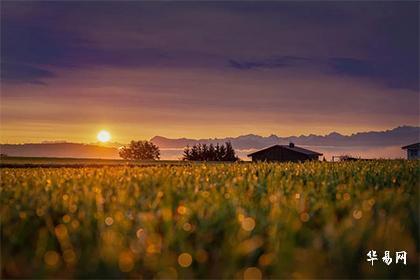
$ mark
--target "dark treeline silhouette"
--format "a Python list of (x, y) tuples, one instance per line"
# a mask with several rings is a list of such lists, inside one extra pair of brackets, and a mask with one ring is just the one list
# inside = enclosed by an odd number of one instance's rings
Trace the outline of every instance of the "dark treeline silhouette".
[(225, 144), (220, 146), (218, 142), (216, 145), (210, 144), (211, 145), (203, 144), (198, 144), (191, 147), (187, 146), (184, 150), (183, 156), (183, 160), (198, 161), (228, 161), (232, 162), (240, 160), (236, 155), (234, 150), (230, 142), (226, 142)]
[(129, 145), (128, 146), (124, 146), (119, 149), (119, 154), (121, 158), (129, 160), (156, 160), (160, 158), (160, 152), (158, 146), (154, 145), (152, 142), (146, 141), (131, 141)]

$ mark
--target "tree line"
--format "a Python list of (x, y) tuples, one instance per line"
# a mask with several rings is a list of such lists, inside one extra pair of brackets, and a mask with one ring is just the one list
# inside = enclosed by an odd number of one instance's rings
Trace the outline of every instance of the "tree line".
[(226, 142), (225, 144), (219, 145), (219, 142), (215, 145), (211, 144), (207, 145), (208, 144), (198, 144), (191, 147), (187, 146), (184, 150), (183, 156), (183, 160), (196, 161), (238, 161), (239, 159), (236, 154), (230, 142)]
[[(220, 145), (218, 142), (216, 145), (210, 144), (196, 144), (191, 147), (187, 146), (184, 150), (182, 160), (189, 161), (228, 161), (233, 162), (239, 160), (230, 142)], [(125, 146), (119, 148), (119, 154), (121, 158), (128, 160), (158, 160), (160, 157), (160, 151), (158, 146), (149, 141), (131, 141), (129, 145)]]

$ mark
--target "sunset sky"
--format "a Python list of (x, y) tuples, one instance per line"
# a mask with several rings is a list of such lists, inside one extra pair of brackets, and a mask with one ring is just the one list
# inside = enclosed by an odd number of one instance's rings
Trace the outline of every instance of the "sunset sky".
[(1, 143), (40, 142), (46, 140), (62, 140), (78, 142), (95, 142), (97, 132), (104, 129), (112, 133), (112, 140), (123, 143), (133, 139), (148, 139), (154, 136), (200, 138), (234, 136), (252, 133), (262, 135), (277, 135), (324, 134), (334, 131), (346, 134), (361, 131), (389, 129), (401, 125), (419, 125), (419, 103), (418, 34), (419, 6), (418, 2), (279, 2), (156, 2), (9, 2), (1, 1)]

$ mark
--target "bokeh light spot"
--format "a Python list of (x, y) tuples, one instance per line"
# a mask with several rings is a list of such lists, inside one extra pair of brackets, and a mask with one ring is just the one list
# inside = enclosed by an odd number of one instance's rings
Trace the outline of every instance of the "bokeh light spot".
[(247, 217), (243, 219), (241, 224), (243, 229), (246, 231), (252, 231), (255, 227), (255, 221), (254, 219), (250, 217)]
[(44, 256), (44, 260), (47, 265), (53, 267), (57, 265), (59, 261), (60, 257), (58, 253), (54, 251), (47, 251)]
[(178, 260), (178, 264), (182, 267), (188, 267), (190, 266), (192, 262), (192, 258), (190, 254), (188, 253), (183, 253), (179, 255)]
[(262, 279), (262, 274), (260, 270), (256, 267), (248, 267), (244, 272), (244, 279), (250, 279), (248, 280), (255, 279)]
[(105, 223), (107, 226), (111, 226), (114, 222), (113, 218), (112, 217), (108, 217), (105, 219)]

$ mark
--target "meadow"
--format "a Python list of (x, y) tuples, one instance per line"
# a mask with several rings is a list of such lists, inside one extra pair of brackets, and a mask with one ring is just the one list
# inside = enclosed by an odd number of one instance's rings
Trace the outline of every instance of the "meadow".
[[(292, 163), (256, 163), (137, 166), (36, 168), (1, 168), (1, 269), (3, 278), (23, 277), (28, 278), (242, 278), (248, 279), (271, 278), (314, 278), (318, 277), (339, 278), (369, 277), (394, 278), (419, 278), (419, 189), (420, 167), (418, 161), (389, 160), (332, 163), (320, 162)], [(407, 264), (395, 263), (395, 251), (407, 251)], [(370, 249), (378, 252), (378, 259), (373, 266), (365, 260)], [(394, 260), (388, 267), (382, 260), (384, 250), (389, 250)]]
[(11, 168), (22, 167), (32, 168), (39, 167), (46, 168), (77, 167), (89, 167), (122, 166), (137, 166), (172, 165), (184, 165), (187, 163), (185, 161), (175, 160), (161, 160), (157, 161), (153, 160), (131, 161), (132, 160), (114, 159), (86, 158), (64, 158), (42, 157), (21, 157), (10, 156), (6, 157), (0, 157), (0, 168)]

